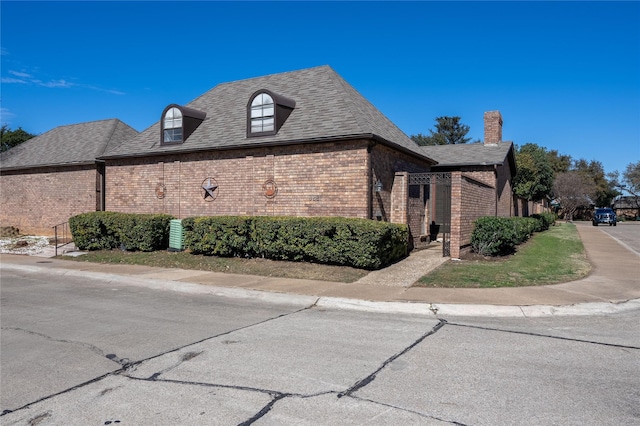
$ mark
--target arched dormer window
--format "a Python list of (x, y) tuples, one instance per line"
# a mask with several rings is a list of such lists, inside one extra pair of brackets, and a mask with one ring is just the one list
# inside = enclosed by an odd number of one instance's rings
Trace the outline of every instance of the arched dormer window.
[(275, 128), (275, 105), (272, 97), (265, 93), (260, 93), (256, 95), (251, 103), (250, 111), (251, 129), (252, 134), (258, 133), (273, 132)]
[(275, 135), (279, 130), (291, 113), (295, 106), (295, 101), (279, 95), (267, 90), (259, 90), (253, 94), (249, 100), (247, 107), (247, 136), (250, 137), (258, 136)]
[(172, 107), (164, 114), (163, 125), (163, 143), (179, 143), (183, 141), (183, 131), (182, 112), (176, 107)]
[(161, 144), (179, 144), (184, 142), (190, 136), (206, 117), (206, 113), (190, 108), (174, 104), (171, 104), (164, 109), (161, 119)]

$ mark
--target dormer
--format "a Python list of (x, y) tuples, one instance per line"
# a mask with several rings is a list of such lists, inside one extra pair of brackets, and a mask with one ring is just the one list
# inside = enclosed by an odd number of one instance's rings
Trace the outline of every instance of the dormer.
[(161, 119), (161, 144), (181, 144), (190, 136), (206, 117), (206, 113), (190, 108), (175, 104), (171, 104), (164, 109)]
[(265, 89), (262, 89), (255, 92), (250, 98), (247, 105), (247, 137), (275, 135), (287, 119), (295, 107), (295, 101)]

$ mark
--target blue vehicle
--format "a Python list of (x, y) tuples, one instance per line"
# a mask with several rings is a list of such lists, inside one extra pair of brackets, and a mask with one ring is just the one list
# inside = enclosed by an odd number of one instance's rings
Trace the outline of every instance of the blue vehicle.
[(609, 226), (617, 226), (617, 218), (615, 212), (610, 208), (597, 208), (594, 213), (592, 222), (593, 226), (597, 226), (601, 223), (609, 224)]

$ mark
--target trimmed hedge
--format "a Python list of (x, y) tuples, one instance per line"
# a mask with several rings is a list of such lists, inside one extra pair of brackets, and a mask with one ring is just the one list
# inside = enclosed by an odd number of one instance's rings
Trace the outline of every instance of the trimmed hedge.
[(69, 225), (75, 245), (82, 250), (106, 250), (116, 248), (121, 248), (134, 251), (152, 251), (167, 248), (169, 236), (170, 222), (175, 217), (164, 214), (132, 214), (112, 212), (91, 212), (77, 215), (69, 218)]
[(187, 218), (182, 220), (185, 236), (185, 247), (195, 254), (244, 257), (259, 257), (277, 260), (306, 261), (319, 263), (351, 266), (364, 269), (377, 269), (405, 257), (408, 251), (408, 226), (361, 219), (320, 217), (272, 217), (264, 216), (250, 217), (216, 216)]
[(492, 256), (509, 254), (514, 252), (516, 246), (528, 240), (533, 233), (546, 230), (555, 223), (556, 217), (554, 213), (545, 213), (538, 215), (533, 215), (530, 217), (481, 217), (474, 222), (475, 226), (471, 238), (471, 245), (474, 252), (487, 256)]

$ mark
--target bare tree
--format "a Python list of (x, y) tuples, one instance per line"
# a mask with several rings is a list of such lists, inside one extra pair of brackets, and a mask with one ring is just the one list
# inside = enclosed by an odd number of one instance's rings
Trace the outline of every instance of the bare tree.
[(566, 220), (572, 220), (575, 212), (580, 206), (589, 206), (590, 202), (590, 197), (593, 191), (593, 187), (581, 173), (574, 171), (559, 173), (554, 180), (553, 188), (553, 192), (563, 211)]

